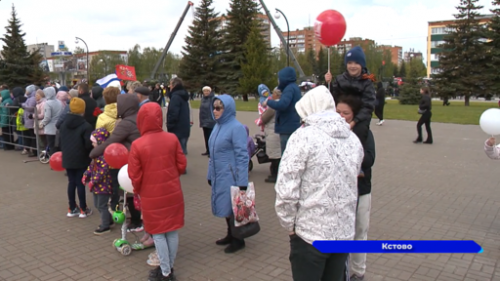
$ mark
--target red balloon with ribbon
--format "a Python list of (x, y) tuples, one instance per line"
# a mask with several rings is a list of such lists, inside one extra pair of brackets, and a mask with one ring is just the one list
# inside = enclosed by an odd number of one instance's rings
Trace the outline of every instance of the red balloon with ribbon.
[(330, 48), (335, 45), (339, 43), (343, 38), (345, 34), (347, 28), (345, 19), (343, 15), (339, 12), (335, 10), (326, 10), (319, 15), (316, 19), (314, 26), (315, 34), (317, 39), (324, 45), (328, 47), (328, 72), (330, 72)]
[(118, 143), (114, 143), (112, 144), (111, 144), (105, 149), (104, 154), (104, 158), (108, 165), (111, 167), (115, 169), (119, 169), (121, 168), (128, 163), (129, 152), (127, 148), (122, 144)]
[(62, 161), (62, 152), (57, 152), (50, 156), (49, 164), (53, 171), (64, 171), (65, 169), (63, 168)]

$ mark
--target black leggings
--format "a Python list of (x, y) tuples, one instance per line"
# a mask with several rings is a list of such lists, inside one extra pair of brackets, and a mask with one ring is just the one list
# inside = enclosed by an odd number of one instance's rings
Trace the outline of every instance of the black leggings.
[(417, 124), (417, 131), (418, 135), (417, 139), (418, 141), (422, 141), (423, 140), (422, 135), (422, 125), (426, 124), (425, 125), (427, 133), (427, 142), (432, 142), (433, 140), (431, 128), (430, 126), (432, 114), (428, 109), (427, 111), (422, 114)]
[(206, 152), (209, 152), (209, 148), (208, 143), (210, 136), (213, 130), (213, 128), (209, 128), (203, 127), (204, 138), (205, 142)]
[(384, 108), (384, 106), (385, 100), (383, 101), (379, 101), (379, 105), (376, 106), (374, 111), (375, 113), (375, 114), (379, 120), (384, 120), (383, 114)]

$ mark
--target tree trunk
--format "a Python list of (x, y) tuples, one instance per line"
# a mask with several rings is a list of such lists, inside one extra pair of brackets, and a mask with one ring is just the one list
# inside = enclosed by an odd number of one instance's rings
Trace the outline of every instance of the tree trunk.
[(469, 106), (470, 104), (470, 96), (471, 95), (467, 94), (463, 97), (465, 98), (465, 106)]
[(244, 102), (248, 102), (249, 101), (248, 98), (248, 94), (243, 94), (243, 100)]

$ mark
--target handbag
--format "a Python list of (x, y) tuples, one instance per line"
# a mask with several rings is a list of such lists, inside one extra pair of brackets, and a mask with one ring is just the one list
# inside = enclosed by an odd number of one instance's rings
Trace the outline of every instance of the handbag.
[(258, 221), (249, 223), (246, 224), (238, 227), (235, 226), (235, 219), (234, 214), (231, 214), (230, 219), (229, 217), (231, 236), (232, 236), (238, 239), (244, 239), (253, 236), (259, 232), (260, 230), (260, 226)]
[(423, 114), (428, 110), (425, 110), (419, 109), (418, 112), (418, 114)]

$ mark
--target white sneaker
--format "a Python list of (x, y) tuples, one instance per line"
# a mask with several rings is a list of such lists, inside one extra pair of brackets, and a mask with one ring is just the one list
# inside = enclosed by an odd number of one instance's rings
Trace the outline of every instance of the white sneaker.
[(85, 210), (81, 209), (80, 210), (79, 218), (85, 218), (91, 215), (92, 215), (92, 211), (91, 209), (87, 207), (88, 208), (84, 211)]
[(381, 120), (377, 123), (375, 124), (380, 126), (384, 124), (383, 123), (385, 122), (385, 120)]

